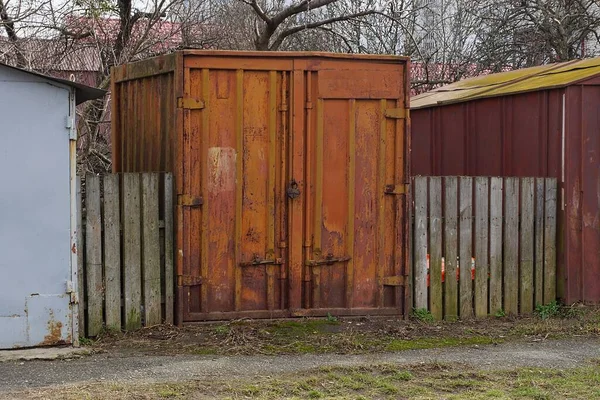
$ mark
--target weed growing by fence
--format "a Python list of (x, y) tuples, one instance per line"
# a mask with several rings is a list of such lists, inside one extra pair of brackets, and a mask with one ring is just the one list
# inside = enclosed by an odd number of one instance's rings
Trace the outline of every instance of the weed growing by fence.
[(560, 312), (560, 305), (556, 302), (558, 301), (554, 301), (550, 303), (545, 305), (539, 305), (537, 306), (535, 311), (538, 316), (543, 320), (558, 316)]
[(434, 322), (434, 318), (430, 311), (424, 308), (420, 308), (422, 309), (414, 309), (413, 312), (413, 317), (417, 320), (423, 322), (430, 323)]

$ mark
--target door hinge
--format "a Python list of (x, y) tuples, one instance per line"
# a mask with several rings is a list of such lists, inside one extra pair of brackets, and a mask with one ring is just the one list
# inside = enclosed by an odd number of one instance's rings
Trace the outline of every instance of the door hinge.
[(69, 133), (69, 139), (72, 140), (76, 140), (77, 138), (77, 131), (75, 126), (74, 119), (74, 118), (70, 115), (66, 117), (65, 126)]
[(191, 208), (200, 207), (203, 203), (203, 198), (200, 196), (195, 196), (183, 194), (184, 195), (178, 195), (178, 205), (180, 205), (186, 207), (193, 207)]
[(408, 118), (409, 114), (409, 110), (404, 108), (393, 108), (389, 109), (385, 109), (385, 117), (395, 119), (403, 119)]
[(66, 284), (66, 293), (70, 295), (70, 304), (78, 304), (78, 293), (75, 291), (73, 281), (67, 281)]
[(182, 287), (198, 286), (202, 285), (203, 281), (202, 277), (200, 276), (184, 275), (178, 275), (177, 278), (177, 286)]
[(405, 277), (403, 276), (391, 276), (387, 277), (383, 277), (383, 286), (404, 286), (405, 284)]
[(384, 193), (388, 195), (400, 195), (405, 194), (408, 192), (409, 186), (408, 184), (404, 184), (396, 185), (390, 184), (392, 185), (387, 185), (386, 184)]
[(186, 97), (181, 97), (177, 98), (177, 106), (178, 108), (187, 109), (204, 109), (205, 105), (204, 101), (198, 99)]

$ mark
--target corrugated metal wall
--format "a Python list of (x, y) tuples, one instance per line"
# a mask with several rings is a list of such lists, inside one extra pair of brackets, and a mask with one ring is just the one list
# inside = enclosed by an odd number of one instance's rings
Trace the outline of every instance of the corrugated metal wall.
[[(586, 85), (571, 86), (565, 89), (546, 90), (413, 110), (412, 115), (412, 175), (440, 176), (461, 175), (484, 176), (557, 177), (565, 194), (559, 200), (559, 206), (558, 293), (568, 304), (577, 301), (600, 303), (600, 245), (599, 212), (600, 204), (599, 169), (600, 123), (598, 109), (600, 105), (600, 86), (592, 86), (596, 81), (588, 81)], [(563, 172), (563, 96), (565, 110), (564, 145), (564, 177)]]
[(408, 273), (408, 122), (407, 59), (387, 56), (356, 56), (292, 53), (188, 52), (118, 68), (113, 75), (117, 97), (113, 111), (115, 139), (116, 171), (135, 171), (162, 168), (176, 173), (179, 308), (185, 321), (254, 317), (325, 315), (403, 314), (409, 292), (404, 278)]
[(175, 164), (176, 138), (175, 123), (176, 114), (175, 71), (175, 54), (142, 62), (130, 64), (128, 68), (117, 68), (113, 70), (111, 91), (112, 101), (112, 156), (114, 172), (172, 172)]
[(412, 175), (469, 175), (492, 176), (557, 176), (560, 169), (560, 151), (562, 103), (562, 90), (557, 90), (526, 93), (517, 95), (482, 99), (474, 101), (444, 106), (413, 110), (412, 127)]
[(565, 146), (564, 195), (565, 243), (567, 271), (565, 288), (567, 301), (571, 302), (579, 300), (599, 304), (600, 300), (600, 229), (599, 225), (600, 191), (600, 86), (591, 85), (569, 86), (566, 93)]

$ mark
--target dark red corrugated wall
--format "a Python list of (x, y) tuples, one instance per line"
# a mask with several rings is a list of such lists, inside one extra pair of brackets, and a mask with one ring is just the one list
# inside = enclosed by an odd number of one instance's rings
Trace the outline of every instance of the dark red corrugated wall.
[[(594, 86), (600, 82), (588, 81), (584, 84), (561, 89), (545, 90), (415, 110), (411, 111), (412, 175), (440, 176), (459, 175), (486, 176), (514, 176), (557, 177), (560, 183), (559, 204), (558, 294), (567, 304), (578, 301), (600, 303), (600, 108), (600, 86)], [(564, 153), (565, 165), (563, 178), (563, 93), (565, 97), (565, 142)]]
[(565, 209), (565, 243), (567, 272), (565, 288), (568, 301), (580, 300), (592, 303), (600, 303), (600, 231), (599, 227), (600, 189), (600, 86), (593, 85), (572, 86), (566, 89), (565, 148), (565, 177), (564, 181)]
[(414, 175), (474, 175), (558, 177), (560, 169), (561, 115), (562, 109), (562, 90), (553, 90), (528, 93), (510, 96), (483, 99), (474, 101), (412, 111), (412, 169)]

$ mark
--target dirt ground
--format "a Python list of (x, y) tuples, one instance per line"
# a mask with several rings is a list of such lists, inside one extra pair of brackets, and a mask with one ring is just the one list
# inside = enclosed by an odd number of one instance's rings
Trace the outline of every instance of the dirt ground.
[(250, 355), (304, 354), (315, 353), (359, 354), (475, 344), (492, 344), (520, 338), (535, 340), (576, 336), (600, 335), (600, 308), (574, 306), (560, 308), (543, 320), (539, 315), (523, 318), (510, 318), (504, 317), (479, 320), (450, 322), (426, 322), (413, 319), (408, 321), (391, 318), (340, 318), (304, 319), (273, 321), (239, 320), (223, 323), (202, 324), (180, 328), (162, 325), (127, 334), (115, 334), (105, 333), (93, 342), (92, 349), (98, 352), (107, 351), (132, 352), (156, 355), (189, 354)]
[(600, 398), (600, 310), (581, 307), (567, 307), (548, 315), (517, 319), (501, 318), (464, 322), (401, 321), (389, 318), (315, 319), (272, 321), (239, 321), (183, 327), (158, 326), (127, 334), (105, 333), (87, 345), (93, 355), (79, 359), (56, 361), (19, 361), (0, 363), (0, 399), (95, 399), (232, 398), (281, 399), (285, 398), (378, 399), (591, 399)]

